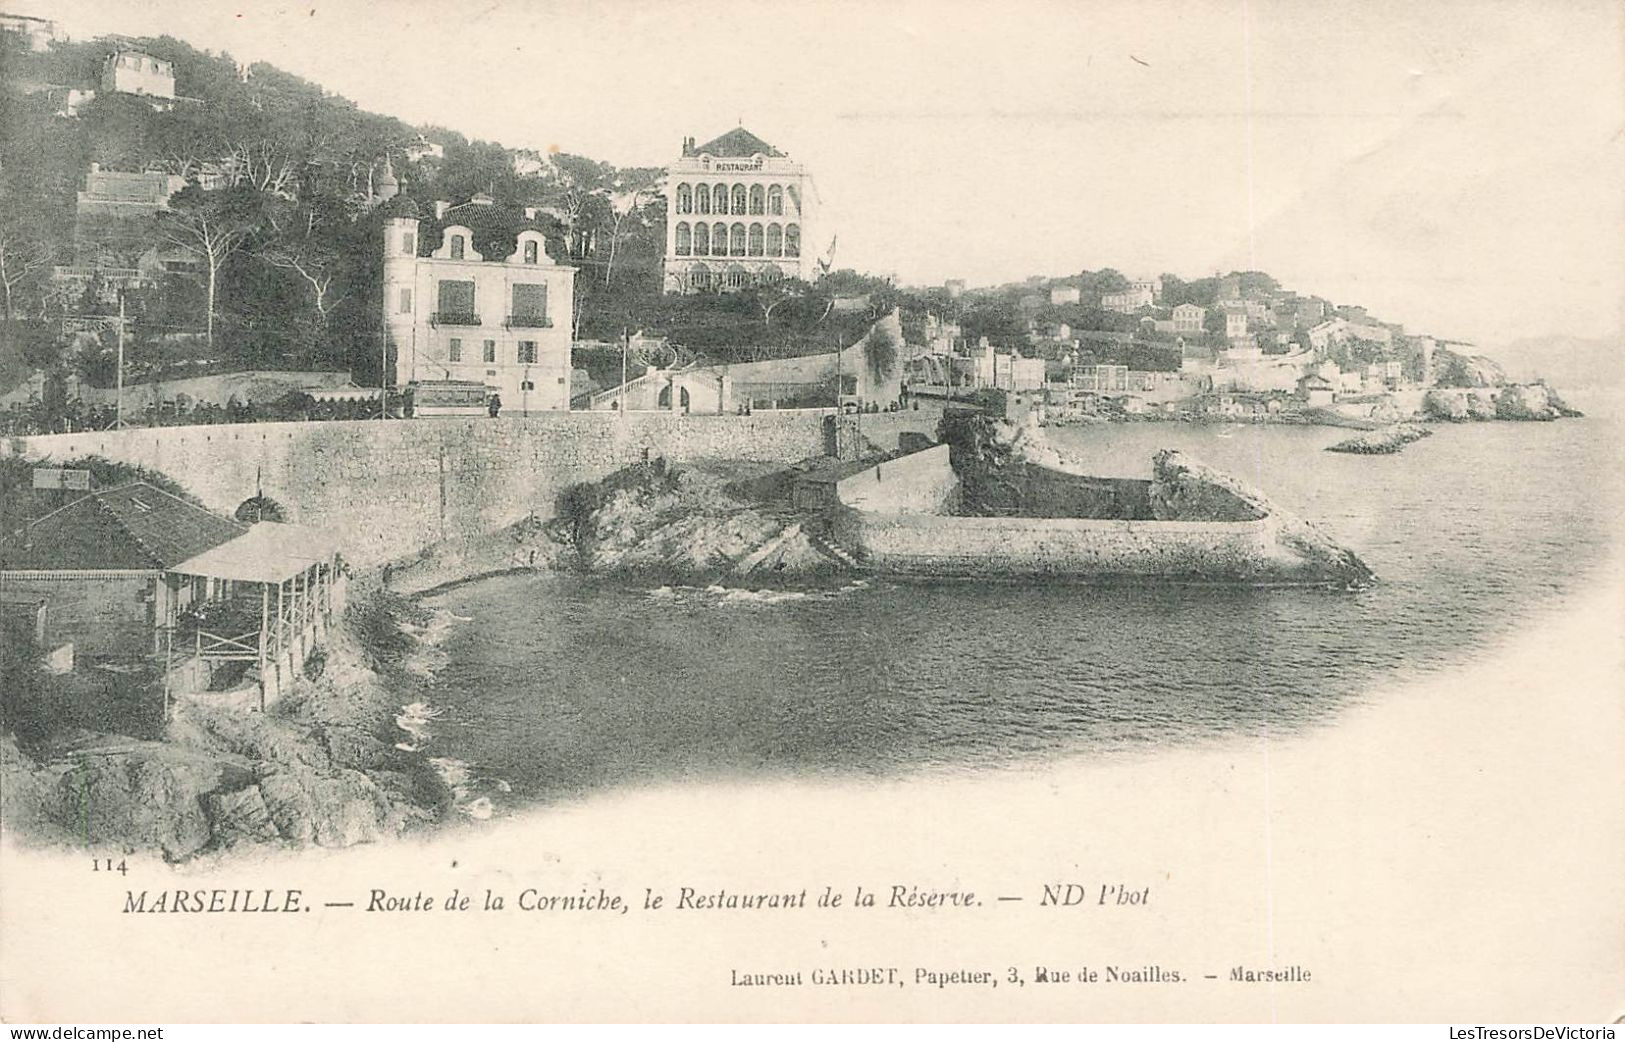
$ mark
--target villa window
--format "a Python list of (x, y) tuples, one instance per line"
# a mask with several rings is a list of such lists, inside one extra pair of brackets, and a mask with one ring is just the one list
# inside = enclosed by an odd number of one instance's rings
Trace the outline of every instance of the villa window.
[(714, 213), (721, 215), (728, 215), (728, 187), (723, 184), (718, 184), (712, 189)]
[(728, 251), (728, 229), (725, 224), (718, 222), (712, 226), (712, 254), (718, 256), (725, 256)]
[(535, 364), (537, 360), (537, 341), (520, 341), (518, 347), (518, 362), (522, 364)]
[(675, 237), (675, 253), (680, 256), (687, 256), (691, 254), (692, 248), (692, 234), (690, 226), (685, 222), (681, 222), (676, 226)]
[(745, 225), (741, 223), (735, 223), (730, 230), (730, 254), (734, 256), (744, 256), (746, 252), (746, 241), (747, 233)]
[(692, 249), (693, 255), (700, 256), (708, 254), (710, 249), (709, 225), (700, 222), (694, 227)]
[(777, 216), (783, 214), (783, 192), (781, 186), (773, 185), (768, 189), (767, 198), (768, 214)]
[(482, 361), (486, 363), (494, 363), (496, 360), (496, 340), (488, 340), (483, 341), (482, 357)]
[(736, 215), (744, 215), (747, 211), (747, 193), (744, 185), (738, 184), (733, 186), (731, 200), (731, 212)]
[(799, 225), (791, 224), (786, 227), (785, 250), (785, 255), (791, 257), (799, 257), (801, 245)]
[(783, 255), (783, 232), (781, 226), (777, 224), (770, 224), (766, 231), (766, 255), (772, 257), (778, 257)]
[(762, 215), (765, 211), (763, 186), (759, 185), (750, 186), (749, 193), (749, 201), (750, 215)]
[(460, 362), (462, 359), (462, 342), (461, 338), (450, 338), (448, 348), (448, 360), (452, 362)]
[(526, 380), (521, 382), (520, 389), (523, 391), (530, 391), (534, 390), (534, 381)]
[(399, 291), (399, 296), (398, 311), (402, 314), (410, 314), (412, 311), (412, 290), (408, 288), (404, 288)]
[(415, 238), (412, 233), (408, 232), (402, 235), (402, 253), (409, 256), (415, 254)]
[(677, 187), (676, 210), (678, 214), (687, 214), (692, 212), (692, 194), (691, 187), (687, 184), (682, 184)]
[(539, 255), (539, 246), (537, 242), (533, 241), (528, 241), (524, 244), (523, 253), (523, 262), (528, 265), (533, 265), (538, 263)]
[(465, 258), (465, 238), (461, 235), (453, 235), (450, 241), (450, 258), (460, 260)]
[(763, 226), (759, 223), (754, 223), (749, 227), (748, 240), (748, 252), (750, 256), (762, 256), (764, 251), (764, 237)]
[(472, 325), (480, 324), (475, 307), (475, 283), (471, 280), (443, 280), (438, 283), (438, 303), (436, 311), (436, 318), (439, 322)]
[(694, 189), (694, 200), (695, 212), (702, 215), (707, 215), (711, 213), (710, 192), (708, 185), (700, 184)]
[(512, 310), (509, 320), (509, 325), (515, 327), (544, 327), (550, 325), (547, 315), (547, 292), (548, 288), (546, 284), (514, 284), (512, 288)]

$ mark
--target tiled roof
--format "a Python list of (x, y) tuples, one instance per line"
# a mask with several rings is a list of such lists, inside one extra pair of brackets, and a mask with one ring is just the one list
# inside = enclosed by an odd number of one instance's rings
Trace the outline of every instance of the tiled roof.
[(420, 226), (418, 248), (419, 256), (428, 256), (441, 247), (443, 229), (455, 225), (467, 227), (472, 233), (472, 246), (487, 260), (503, 260), (515, 251), (518, 233), (526, 230), (547, 231), (546, 226), (538, 219), (527, 218), (523, 210), (498, 203), (483, 195), (472, 200), (450, 207), (441, 218), (425, 218)]
[(88, 494), (37, 520), (0, 548), (0, 568), (38, 570), (167, 569), (243, 534), (248, 528), (145, 483), (141, 482)]
[(692, 150), (695, 155), (706, 153), (716, 157), (737, 158), (746, 158), (759, 154), (770, 157), (780, 157), (785, 154), (742, 127), (738, 127)]

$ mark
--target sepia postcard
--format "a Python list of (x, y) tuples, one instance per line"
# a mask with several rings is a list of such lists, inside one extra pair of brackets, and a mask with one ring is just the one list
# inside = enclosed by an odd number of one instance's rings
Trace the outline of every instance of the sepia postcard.
[(0, 14), (0, 651), (0, 1018), (10, 1024), (533, 1022), (1363, 1022), (1614, 1024), (1625, 1010), (1625, 8), (1613, 0), (922, 2), (266, 0), (4, 0)]

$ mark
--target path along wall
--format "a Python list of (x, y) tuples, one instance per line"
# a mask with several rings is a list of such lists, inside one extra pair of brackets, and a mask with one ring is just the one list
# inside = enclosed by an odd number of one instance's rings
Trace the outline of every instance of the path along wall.
[(285, 507), (288, 520), (312, 526), (337, 538), (348, 560), (363, 567), (403, 558), (437, 542), (492, 531), (532, 514), (551, 516), (557, 493), (572, 483), (599, 479), (625, 465), (662, 455), (675, 462), (706, 457), (788, 463), (825, 452), (825, 410), (796, 410), (733, 416), (575, 412), (524, 417), (218, 425), (139, 429), (9, 439), (0, 452), (63, 463), (91, 454), (155, 469), (175, 479), (212, 509), (228, 514), (259, 491)]

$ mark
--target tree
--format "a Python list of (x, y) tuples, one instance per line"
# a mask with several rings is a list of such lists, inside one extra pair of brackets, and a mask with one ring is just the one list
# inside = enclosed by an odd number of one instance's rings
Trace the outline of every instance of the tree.
[(863, 353), (865, 361), (873, 375), (878, 379), (886, 379), (895, 369), (898, 354), (896, 339), (886, 326), (877, 323), (870, 331), (863, 344)]
[(0, 205), (0, 283), (4, 287), (5, 318), (10, 321), (18, 316), (18, 298), (31, 283), (37, 290), (39, 275), (51, 262), (53, 253), (51, 245), (38, 224), (7, 205)]
[(629, 218), (640, 211), (643, 202), (656, 193), (663, 171), (658, 168), (626, 168), (617, 172), (611, 179), (608, 188), (609, 203), (613, 218), (609, 229), (610, 251), (604, 274), (604, 286), (610, 285), (618, 247)]
[(762, 311), (764, 326), (771, 327), (772, 312), (789, 301), (804, 298), (814, 290), (811, 285), (800, 279), (785, 279), (776, 284), (760, 289), (756, 296), (757, 303)]
[(206, 309), (206, 342), (213, 348), (219, 274), (227, 259), (253, 234), (262, 219), (263, 207), (261, 193), (249, 188), (233, 188), (211, 193), (192, 185), (171, 197), (168, 210), (159, 219), (159, 233), (163, 241), (196, 255), (204, 266), (207, 292)]

